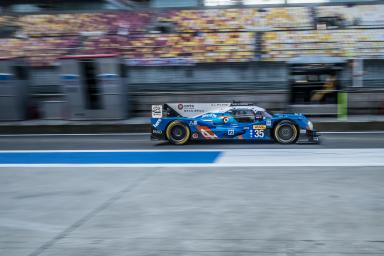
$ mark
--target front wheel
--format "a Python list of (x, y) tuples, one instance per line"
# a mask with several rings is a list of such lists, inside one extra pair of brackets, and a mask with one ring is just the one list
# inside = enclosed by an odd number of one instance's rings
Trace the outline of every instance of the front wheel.
[(292, 121), (286, 120), (287, 121), (282, 121), (275, 126), (274, 131), (274, 137), (277, 142), (283, 144), (292, 144), (296, 142), (298, 140), (299, 136), (298, 128), (296, 126)]
[(170, 123), (166, 130), (166, 136), (168, 140), (171, 144), (180, 145), (186, 144), (189, 140), (190, 136), (190, 131), (189, 127), (182, 122), (178, 121), (172, 121), (174, 122)]

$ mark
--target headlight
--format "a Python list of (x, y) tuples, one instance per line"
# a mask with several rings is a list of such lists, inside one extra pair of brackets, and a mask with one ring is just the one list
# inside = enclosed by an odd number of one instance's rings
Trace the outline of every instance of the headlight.
[(307, 129), (309, 130), (313, 130), (313, 123), (310, 121), (308, 121), (307, 124)]

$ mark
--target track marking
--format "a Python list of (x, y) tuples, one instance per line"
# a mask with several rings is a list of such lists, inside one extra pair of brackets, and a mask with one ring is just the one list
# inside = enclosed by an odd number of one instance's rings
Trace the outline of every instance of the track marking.
[[(164, 150), (160, 151), (146, 150), (133, 151), (119, 150), (99, 151), (101, 150), (75, 151), (0, 151), (0, 157), (3, 161), (0, 167), (153, 167), (253, 167), (300, 167), (311, 166), (315, 167), (354, 166), (384, 166), (384, 148), (342, 149), (321, 149), (275, 149), (221, 150), (184, 150), (176, 151)], [(174, 160), (175, 154), (183, 157), (179, 159)], [(72, 154), (61, 154), (67, 152)], [(127, 153), (122, 155), (121, 151)], [(82, 158), (82, 153), (86, 158)], [(188, 156), (188, 152), (192, 153)], [(20, 156), (16, 155), (20, 152)], [(56, 163), (54, 159), (58, 159)], [(47, 153), (45, 158), (44, 153)], [(8, 153), (10, 158), (7, 158)]]
[(179, 149), (176, 145), (175, 149), (157, 149), (153, 150), (151, 149), (145, 150), (147, 149), (139, 150), (127, 150), (123, 149), (123, 150), (119, 149), (105, 150), (0, 150), (0, 153), (43, 153), (62, 152), (75, 152), (73, 153), (80, 152), (154, 152), (152, 153), (160, 152), (215, 152), (219, 151), (221, 152), (225, 151), (227, 150), (214, 149)]
[[(150, 136), (150, 133), (95, 133), (93, 134), (87, 133), (83, 134), (0, 134), (0, 137), (47, 137), (68, 136), (118, 136)], [(384, 131), (333, 131), (328, 132), (326, 131), (324, 132), (317, 132), (320, 134), (384, 134)]]
[(4, 152), (0, 153), (0, 164), (81, 164), (160, 164), (195, 164), (214, 163), (221, 154), (221, 151), (206, 152), (196, 151), (168, 151), (164, 152), (148, 151), (115, 152), (107, 152), (103, 151), (95, 152), (80, 152), (76, 151), (68, 152), (59, 152), (55, 151), (49, 152)]
[(319, 132), (319, 134), (384, 134), (384, 131), (353, 131), (345, 132), (347, 131), (343, 132), (345, 131), (340, 132), (334, 131), (336, 132)]

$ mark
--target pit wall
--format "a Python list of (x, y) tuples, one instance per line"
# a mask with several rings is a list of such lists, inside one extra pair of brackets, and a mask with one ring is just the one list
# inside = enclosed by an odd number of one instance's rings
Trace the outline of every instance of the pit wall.
[[(250, 63), (198, 64), (191, 66), (168, 66), (126, 67), (126, 72), (125, 84), (131, 97), (128, 103), (132, 105), (132, 112), (134, 116), (149, 116), (151, 104), (161, 104), (165, 102), (212, 102), (247, 101), (255, 102), (261, 106), (276, 111), (287, 110), (289, 97), (288, 66), (282, 62), (254, 62)], [(353, 87), (351, 70), (349, 64), (342, 76), (343, 86), (349, 94), (348, 99), (349, 114), (384, 114), (384, 60), (365, 60), (361, 87)], [(36, 68), (31, 70), (31, 84), (30, 93), (36, 105), (44, 105), (40, 102), (52, 100), (57, 101), (64, 100), (63, 91), (59, 81), (57, 69)]]

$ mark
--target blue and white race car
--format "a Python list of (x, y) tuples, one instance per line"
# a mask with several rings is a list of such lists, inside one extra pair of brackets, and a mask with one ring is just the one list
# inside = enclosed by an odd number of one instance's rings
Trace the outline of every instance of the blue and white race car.
[(271, 141), (283, 144), (291, 144), (303, 139), (308, 142), (316, 143), (320, 140), (311, 121), (302, 114), (268, 114), (266, 110), (251, 103), (169, 103), (162, 105), (152, 105), (151, 132), (151, 138), (158, 140), (168, 140), (171, 144), (182, 145), (194, 140), (237, 140), (260, 141)]

